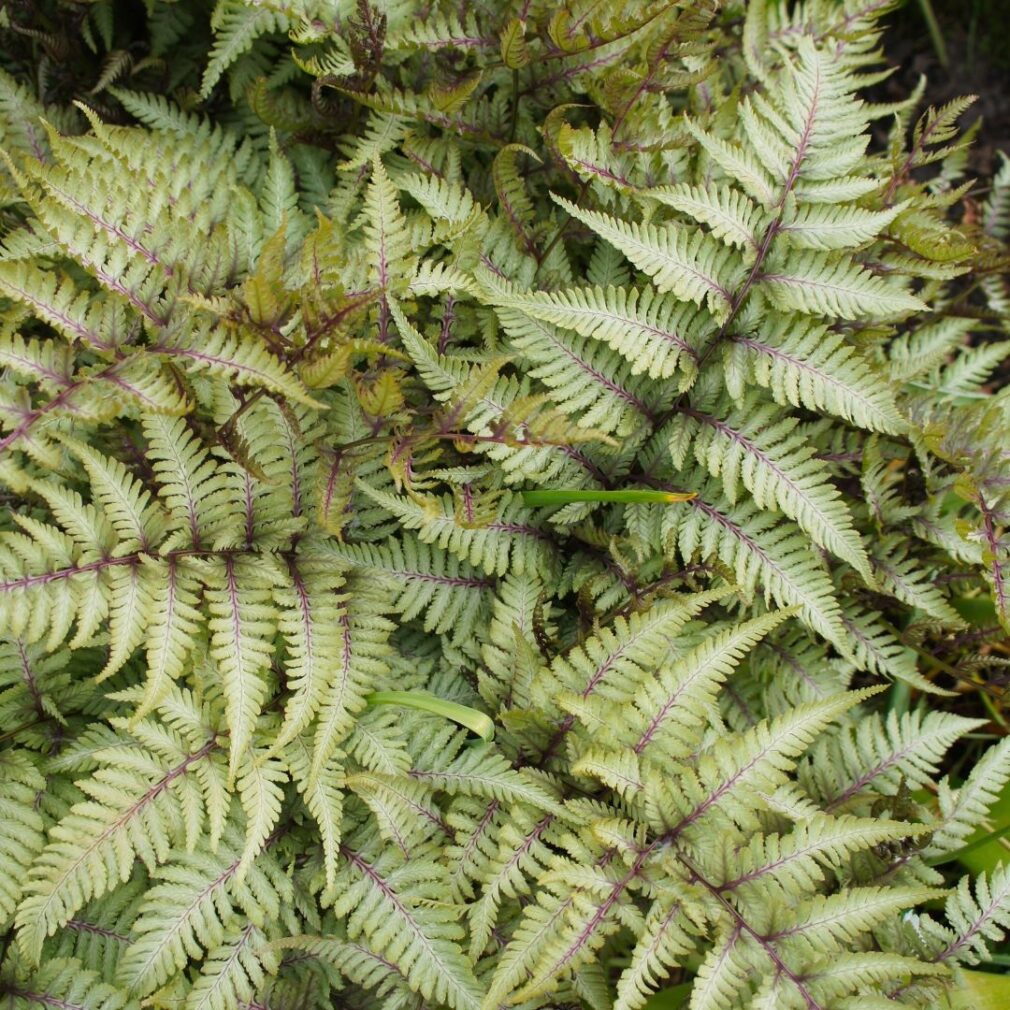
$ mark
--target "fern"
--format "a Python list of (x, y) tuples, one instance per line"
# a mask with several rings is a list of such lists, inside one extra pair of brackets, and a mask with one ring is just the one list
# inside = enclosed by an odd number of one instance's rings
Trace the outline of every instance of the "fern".
[[(953, 693), (999, 670), (1010, 609), (1005, 363), (1007, 229), (1005, 164), (984, 204), (966, 203), (964, 101), (916, 115), (915, 98), (884, 107), (859, 96), (880, 78), (881, 4), (827, 2), (480, 4), (303, 0), (148, 3), (126, 20), (112, 5), (43, 2), (29, 30), (25, 4), (4, 15), (0, 273), (0, 771), (0, 994), (13, 1006), (278, 1010), (324, 1006), (640, 1010), (657, 992), (680, 985), (692, 1010), (935, 1006), (961, 966), (992, 961), (1010, 923), (1006, 873), (959, 877), (955, 870), (1010, 776), (1010, 753)], [(26, 40), (66, 56), (73, 92), (47, 62), (29, 82)]]

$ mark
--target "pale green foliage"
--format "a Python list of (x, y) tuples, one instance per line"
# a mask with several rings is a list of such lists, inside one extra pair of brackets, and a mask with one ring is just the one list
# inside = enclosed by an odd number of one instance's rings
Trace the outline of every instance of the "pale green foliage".
[(132, 1010), (140, 1005), (137, 1001), (127, 996), (124, 991), (102, 981), (99, 973), (85, 969), (77, 959), (55, 959), (49, 962), (34, 975), (29, 986), (22, 988), (16, 983), (7, 985), (7, 994), (12, 1006), (26, 1010), (42, 1005), (70, 1006), (79, 1007), (83, 1010)]
[(35, 796), (44, 786), (45, 780), (34, 765), (25, 754), (7, 751), (0, 767), (0, 809), (3, 827), (0, 837), (0, 846), (7, 869), (0, 883), (0, 912), (6, 920), (12, 915), (24, 891), (25, 875), (44, 844), (44, 823), (34, 804)]
[[(1010, 311), (1000, 272), (1008, 224), (1005, 167), (976, 223), (953, 227), (964, 163), (955, 104), (912, 123), (912, 105), (872, 106), (858, 96), (876, 77), (879, 4), (754, 0), (745, 7), (691, 2), (436, 4), (220, 0), (205, 28), (213, 40), (172, 101), (122, 86), (109, 93), (141, 126), (111, 125), (93, 109), (47, 110), (15, 79), (0, 75), (4, 219), (0, 264), (0, 478), (8, 509), (0, 533), (0, 994), (14, 1006), (260, 1010), (586, 1007), (634, 1010), (671, 981), (691, 981), (690, 1010), (827, 1010), (934, 1005), (954, 966), (984, 960), (1010, 923), (1010, 888), (1003, 872), (948, 887), (943, 874), (1010, 776), (1010, 747), (989, 747), (971, 771), (936, 779), (981, 722), (942, 711), (955, 677), (986, 667), (955, 638), (973, 606), (1006, 627), (1010, 598), (1008, 394), (987, 389), (1008, 354), (965, 301), (977, 246), (987, 251), (978, 296), (1003, 327)], [(496, 733), (483, 741), (430, 712), (368, 702), (407, 690), (480, 710)], [(650, 502), (527, 505), (529, 490), (653, 491)], [(149, 0), (153, 40), (171, 50), (203, 8)], [(892, 681), (934, 696), (899, 713), (882, 704)], [(871, 125), (894, 119), (886, 151), (871, 148)], [(696, 495), (657, 504), (654, 492)]]

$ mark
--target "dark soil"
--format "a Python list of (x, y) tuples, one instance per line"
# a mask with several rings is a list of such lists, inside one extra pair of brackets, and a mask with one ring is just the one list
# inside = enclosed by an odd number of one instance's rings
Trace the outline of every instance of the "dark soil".
[(923, 105), (939, 105), (964, 94), (976, 94), (980, 98), (964, 118), (967, 125), (981, 116), (983, 124), (974, 144), (971, 164), (975, 174), (985, 177), (997, 167), (996, 152), (1001, 150), (1010, 156), (1010, 0), (931, 0), (931, 5), (940, 27), (948, 61), (945, 67), (931, 38), (919, 0), (908, 0), (903, 7), (890, 16), (884, 39), (888, 61), (897, 70), (883, 87), (889, 99), (898, 100), (908, 95), (923, 74), (928, 78)]

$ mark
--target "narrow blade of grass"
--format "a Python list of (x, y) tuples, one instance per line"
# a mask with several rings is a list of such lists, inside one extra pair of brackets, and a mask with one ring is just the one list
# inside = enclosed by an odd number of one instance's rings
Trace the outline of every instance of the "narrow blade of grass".
[(627, 490), (605, 491), (577, 490), (536, 490), (522, 492), (524, 504), (531, 506), (548, 506), (563, 505), (575, 502), (594, 502), (631, 504), (648, 503), (667, 504), (691, 500), (696, 497), (696, 492), (671, 492), (652, 490)]
[(473, 708), (439, 698), (426, 692), (416, 691), (378, 691), (366, 695), (365, 700), (369, 706), (384, 705), (393, 705), (421, 710), (454, 721), (470, 730), (485, 740), (490, 741), (494, 735), (494, 724), (489, 716)]

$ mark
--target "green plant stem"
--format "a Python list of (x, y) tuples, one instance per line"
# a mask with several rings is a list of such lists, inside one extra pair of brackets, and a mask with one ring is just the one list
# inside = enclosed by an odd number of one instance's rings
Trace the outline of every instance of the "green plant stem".
[(1010, 725), (995, 704), (992, 698), (984, 691), (980, 691), (979, 695), (985, 708), (994, 722), (1003, 729), (1010, 731)]
[(582, 490), (537, 490), (521, 492), (524, 504), (531, 506), (542, 506), (563, 505), (575, 502), (625, 503), (630, 504), (653, 503), (667, 504), (691, 500), (697, 496), (695, 492), (678, 492), (635, 490), (594, 491)]
[(931, 0), (919, 0), (919, 6), (933, 45), (938, 61), (945, 70), (949, 68), (949, 57), (942, 31), (932, 6)]
[(964, 856), (992, 842), (1010, 835), (1010, 823), (1007, 823), (953, 852), (926, 860), (927, 864), (931, 866), (937, 866), (959, 860)]

